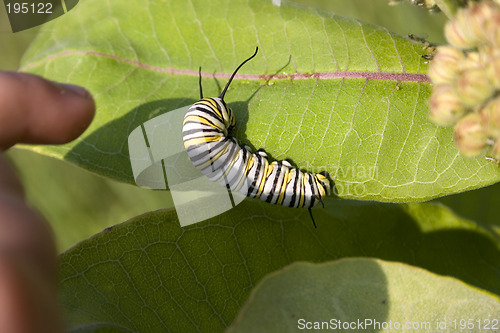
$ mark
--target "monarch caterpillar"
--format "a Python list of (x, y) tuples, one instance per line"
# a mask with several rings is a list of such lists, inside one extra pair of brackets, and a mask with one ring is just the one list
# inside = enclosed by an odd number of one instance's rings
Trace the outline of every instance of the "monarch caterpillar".
[(258, 198), (269, 203), (291, 207), (308, 208), (315, 227), (316, 225), (312, 217), (311, 208), (319, 202), (323, 203), (322, 199), (330, 193), (330, 183), (326, 172), (316, 173), (303, 172), (293, 166), (286, 160), (269, 162), (266, 154), (261, 148), (253, 154), (248, 146), (240, 146), (235, 138), (230, 135), (232, 130), (236, 124), (234, 114), (224, 101), (225, 94), (236, 73), (247, 62), (256, 56), (258, 50), (258, 46), (254, 54), (239, 65), (231, 76), (219, 97), (204, 98), (201, 83), (201, 67), (199, 74), (200, 100), (193, 104), (188, 110), (183, 121), (183, 138), (184, 146), (193, 165), (212, 181), (217, 182), (229, 189), (253, 198)]

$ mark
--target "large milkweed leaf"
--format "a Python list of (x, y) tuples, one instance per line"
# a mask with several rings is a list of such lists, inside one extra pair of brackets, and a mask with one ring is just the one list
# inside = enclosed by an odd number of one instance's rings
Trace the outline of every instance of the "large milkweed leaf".
[[(434, 204), (414, 204), (394, 205), (327, 199), (325, 209), (314, 209), (318, 229), (314, 229), (306, 211), (272, 206), (256, 200), (247, 200), (229, 212), (202, 223), (180, 228), (172, 210), (146, 214), (104, 231), (76, 245), (61, 256), (61, 304), (66, 313), (70, 328), (79, 332), (92, 332), (97, 328), (105, 327), (135, 332), (219, 332), (231, 324), (252, 290), (264, 276), (296, 261), (324, 262), (346, 257), (374, 257), (418, 266), (439, 274), (452, 276), (472, 285), (500, 294), (500, 244), (494, 234), (454, 215), (445, 206)], [(401, 296), (402, 290), (388, 290), (388, 299)], [(354, 287), (345, 292), (360, 297)], [(345, 210), (345, 203), (352, 205)]]
[(381, 332), (407, 331), (412, 332), (452, 332), (467, 327), (475, 332), (489, 332), (493, 329), (500, 329), (498, 318), (500, 314), (500, 299), (494, 296), (466, 285), (455, 279), (436, 275), (424, 270), (398, 263), (393, 263), (370, 259), (346, 259), (323, 264), (295, 263), (265, 278), (252, 293), (249, 300), (228, 332), (300, 332), (313, 329), (321, 331), (334, 330)]
[(461, 158), (454, 146), (450, 129), (438, 128), (427, 120), (427, 101), (430, 91), (423, 54), (427, 52), (421, 44), (391, 33), (385, 29), (283, 1), (281, 7), (273, 6), (270, 0), (202, 0), (178, 1), (172, 0), (140, 2), (85, 0), (67, 14), (47, 24), (24, 57), (21, 70), (37, 73), (58, 81), (67, 81), (87, 87), (95, 97), (98, 109), (95, 121), (79, 140), (61, 147), (35, 147), (36, 151), (68, 160), (100, 174), (126, 182), (133, 181), (128, 155), (127, 136), (133, 129), (154, 116), (192, 103), (198, 98), (197, 69), (202, 65), (205, 95), (216, 95), (233, 69), (259, 45), (260, 54), (246, 65), (226, 96), (237, 117), (236, 138), (254, 148), (263, 148), (275, 159), (289, 158), (300, 168), (316, 172), (327, 170), (336, 182), (339, 193), (342, 197), (396, 202), (421, 200), (483, 186), (498, 181), (499, 172), (490, 162)]

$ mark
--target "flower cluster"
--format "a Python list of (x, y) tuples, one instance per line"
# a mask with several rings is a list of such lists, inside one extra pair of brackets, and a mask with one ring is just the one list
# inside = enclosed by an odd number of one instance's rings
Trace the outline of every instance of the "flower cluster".
[(435, 55), (430, 64), (428, 75), (435, 86), (430, 101), (430, 117), (436, 124), (444, 126), (454, 125), (454, 135), (457, 146), (463, 155), (473, 157), (483, 154), (489, 149), (491, 156), (500, 161), (500, 6), (492, 1), (483, 1), (465, 9), (460, 9), (453, 20), (449, 21), (445, 28), (446, 37), (450, 45), (438, 47)]

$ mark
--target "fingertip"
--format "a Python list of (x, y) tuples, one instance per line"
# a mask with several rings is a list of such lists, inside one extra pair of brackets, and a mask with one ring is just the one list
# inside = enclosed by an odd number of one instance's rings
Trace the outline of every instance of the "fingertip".
[(57, 137), (50, 143), (59, 144), (66, 143), (72, 141), (81, 135), (88, 127), (91, 123), (95, 115), (96, 106), (93, 98), (89, 91), (82, 87), (77, 85), (53, 82), (59, 88), (59, 93), (65, 100), (65, 104), (67, 104), (67, 113), (61, 109), (60, 120), (62, 125), (65, 126), (65, 130), (59, 132)]
[(66, 91), (68, 91), (77, 96), (86, 99), (92, 99), (92, 97), (90, 93), (84, 88), (80, 86), (71, 84), (64, 83), (60, 83), (54, 82), (57, 84)]
[(69, 142), (81, 135), (91, 122), (95, 113), (95, 103), (90, 93), (85, 89), (78, 86), (53, 82), (32, 74), (7, 72), (0, 72), (0, 147), (7, 148), (18, 142), (27, 143), (50, 144), (59, 144)]

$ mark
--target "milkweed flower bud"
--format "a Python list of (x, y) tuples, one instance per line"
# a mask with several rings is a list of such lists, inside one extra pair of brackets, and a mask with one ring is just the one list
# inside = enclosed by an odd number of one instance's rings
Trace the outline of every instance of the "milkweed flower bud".
[(475, 106), (484, 103), (488, 98), (492, 96), (494, 89), (486, 73), (486, 70), (482, 68), (472, 68), (462, 72), (457, 81), (456, 91), (463, 103), (467, 106)]
[(458, 48), (463, 49), (470, 49), (476, 47), (476, 39), (473, 34), (470, 30), (467, 22), (465, 9), (459, 9), (454, 19), (450, 20), (445, 27), (445, 34), (446, 38), (450, 44)]
[(485, 23), (485, 31), (487, 40), (494, 46), (498, 48), (500, 45), (500, 13), (498, 10), (490, 19), (489, 21)]
[(469, 157), (475, 157), (481, 154), (485, 148), (487, 144), (486, 142), (487, 138), (486, 132), (481, 123), (481, 117), (476, 113), (470, 113), (458, 121), (454, 129), (454, 134), (455, 142), (462, 155)]
[(445, 34), (449, 43), (456, 47), (463, 49), (471, 49), (488, 42), (490, 38), (489, 33), (492, 28), (488, 28), (489, 23), (492, 19), (497, 14), (499, 6), (491, 1), (482, 1), (484, 2), (477, 3), (466, 9), (459, 9), (454, 19), (448, 22), (445, 28)]
[(496, 89), (500, 89), (500, 54), (496, 55), (493, 55), (489, 60), (486, 69), (486, 74), (491, 83)]
[(484, 54), (478, 52), (472, 51), (467, 53), (463, 60), (460, 64), (460, 70), (462, 71), (470, 69), (478, 68), (482, 68), (487, 61), (487, 60)]
[(435, 85), (430, 100), (430, 119), (437, 124), (443, 126), (453, 125), (465, 113), (465, 109), (460, 99), (451, 85), (445, 84)]
[(463, 61), (464, 57), (463, 52), (453, 47), (449, 46), (442, 46), (437, 48), (437, 52), (431, 62), (429, 67), (428, 74), (431, 79), (433, 83), (449, 83), (453, 82), (458, 75), (459, 63)]
[(497, 97), (484, 106), (480, 111), (481, 119), (483, 126), (486, 130), (487, 135), (490, 137), (500, 138), (500, 97)]
[(488, 1), (483, 1), (475, 4), (465, 11), (464, 15), (465, 21), (471, 34), (476, 40), (476, 44), (482, 44), (488, 41), (487, 35), (486, 24), (491, 21), (492, 17), (497, 13), (499, 7), (492, 2)]

